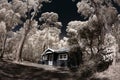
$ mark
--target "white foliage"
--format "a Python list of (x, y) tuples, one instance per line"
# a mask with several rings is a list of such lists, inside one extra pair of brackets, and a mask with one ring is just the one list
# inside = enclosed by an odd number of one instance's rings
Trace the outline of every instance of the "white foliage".
[(0, 33), (6, 33), (6, 26), (5, 22), (1, 21), (3, 22), (0, 22)]
[(87, 27), (88, 23), (88, 21), (72, 21), (68, 23), (67, 30), (66, 30), (69, 34), (69, 32), (73, 32), (73, 33), (77, 34), (77, 32), (79, 29), (83, 29), (83, 27)]
[[(2, 1), (4, 2), (0, 2), (0, 9), (5, 8), (8, 10), (11, 9), (12, 5), (9, 3), (7, 2), (9, 1)], [(0, 0), (0, 1), (1, 1), (2, 0)]]
[(113, 36), (109, 33), (105, 35), (104, 46), (107, 48), (105, 50), (107, 53), (112, 52), (113, 56), (116, 56), (117, 50), (118, 45), (117, 45), (115, 37)]
[(65, 37), (58, 42), (58, 47), (61, 48), (68, 48), (69, 47), (68, 43), (68, 39), (69, 38)]
[(0, 0), (0, 3), (7, 3), (9, 1), (7, 0)]
[(39, 3), (39, 0), (27, 0), (28, 2), (28, 8), (30, 8), (31, 10), (31, 8), (35, 10), (36, 10), (37, 7)]
[(42, 14), (40, 19), (41, 19), (45, 20), (49, 22), (53, 21), (54, 22), (58, 21), (58, 14), (53, 12), (46, 12)]
[(25, 16), (25, 14), (27, 11), (27, 3), (20, 0), (13, 0), (12, 3), (12, 7), (14, 11), (20, 14), (22, 15), (20, 16)]
[(15, 13), (16, 16), (20, 18), (22, 16), (18, 13)]
[(11, 19), (13, 14), (14, 14), (14, 11), (12, 10), (8, 10), (6, 13), (5, 18), (7, 19)]
[(82, 1), (77, 3), (78, 13), (80, 13), (85, 16), (88, 17), (94, 12), (94, 8), (92, 7), (87, 3), (89, 1), (86, 1), (82, 0)]
[(0, 11), (0, 13), (5, 13), (6, 12), (6, 8), (2, 8)]

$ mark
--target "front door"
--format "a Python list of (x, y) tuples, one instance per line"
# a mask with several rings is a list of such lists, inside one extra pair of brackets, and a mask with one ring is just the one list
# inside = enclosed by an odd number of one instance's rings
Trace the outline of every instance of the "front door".
[(48, 65), (53, 65), (53, 61), (48, 61)]
[(53, 65), (53, 55), (49, 55), (48, 65)]

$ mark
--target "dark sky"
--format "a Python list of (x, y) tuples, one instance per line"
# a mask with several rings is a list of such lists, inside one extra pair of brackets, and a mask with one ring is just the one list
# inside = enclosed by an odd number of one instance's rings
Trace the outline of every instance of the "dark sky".
[[(68, 22), (76, 20), (84, 20), (84, 17), (80, 16), (81, 15), (77, 13), (77, 10), (76, 3), (81, 0), (73, 0), (76, 2), (72, 2), (72, 0), (52, 0), (52, 2), (50, 3), (44, 3), (42, 8), (41, 13), (46, 12), (54, 12), (58, 14), (59, 16), (59, 21), (62, 22), (63, 25), (61, 31), (62, 31), (61, 36), (63, 36), (61, 37), (66, 36), (66, 32), (65, 29), (66, 31), (66, 27), (68, 23)], [(112, 2), (114, 7), (116, 7), (119, 13), (120, 13), (120, 5), (119, 7), (116, 3)], [(12, 0), (7, 0), (10, 1)]]
[[(72, 0), (52, 0), (52, 2), (50, 3), (43, 3), (43, 7), (42, 7), (41, 11), (42, 12), (38, 15), (41, 16), (41, 13), (47, 12), (54, 12), (58, 14), (59, 16), (59, 21), (62, 22), (62, 26), (63, 25), (61, 29), (62, 33), (61, 32), (61, 37), (66, 36), (66, 27), (68, 23), (69, 22), (75, 20), (82, 20), (82, 16), (81, 18), (80, 14), (77, 13), (77, 9), (76, 4), (79, 0), (75, 0), (75, 2), (72, 2)], [(18, 30), (20, 27), (18, 26), (16, 27), (15, 27), (14, 31)], [(7, 1), (11, 1), (13, 0), (9, 0)], [(36, 19), (38, 18), (40, 17), (36, 17)]]
[[(66, 27), (68, 23), (69, 22), (73, 20), (83, 20), (85, 19), (81, 16), (79, 16), (81, 15), (77, 13), (77, 10), (76, 3), (81, 0), (73, 0), (76, 2), (72, 2), (72, 0), (52, 0), (52, 3), (48, 4), (47, 2), (47, 4), (45, 3), (42, 9), (42, 12), (54, 12), (58, 13), (59, 17), (59, 21), (61, 21), (63, 25), (62, 29), (62, 33), (61, 36), (66, 36), (66, 30), (65, 32), (66, 28)], [(120, 14), (120, 6), (119, 6), (115, 3), (112, 1), (114, 8), (115, 6), (118, 11)]]
[(80, 17), (80, 14), (77, 13), (77, 9), (76, 5), (77, 1), (76, 2), (72, 2), (72, 0), (53, 0), (52, 3), (47, 4), (49, 3), (45, 4), (47, 3), (45, 3), (42, 9), (42, 12), (53, 12), (58, 13), (59, 17), (59, 21), (61, 21), (63, 25), (62, 30), (61, 28), (62, 32), (61, 36), (65, 36), (66, 34), (66, 30), (65, 32), (67, 24), (67, 23), (73, 20), (79, 20), (83, 17)]

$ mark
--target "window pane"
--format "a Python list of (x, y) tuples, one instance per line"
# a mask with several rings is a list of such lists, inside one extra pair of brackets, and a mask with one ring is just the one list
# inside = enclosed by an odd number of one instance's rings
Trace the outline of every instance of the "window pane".
[(64, 58), (66, 58), (66, 55), (64, 55)]
[(60, 53), (59, 55), (59, 60), (61, 60), (62, 59), (62, 55)]

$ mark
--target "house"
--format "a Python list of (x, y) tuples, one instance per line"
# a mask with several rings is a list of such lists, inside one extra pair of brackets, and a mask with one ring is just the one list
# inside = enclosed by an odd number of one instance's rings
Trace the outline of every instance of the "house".
[(62, 66), (63, 67), (68, 66), (68, 59), (69, 59), (68, 55), (69, 49), (65, 48), (60, 49), (56, 50), (49, 48), (47, 49), (42, 53), (44, 54), (41, 54), (41, 58), (42, 57), (40, 62), (43, 64), (57, 66)]

